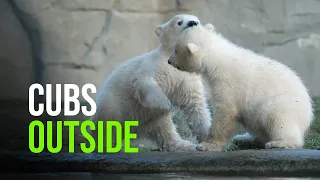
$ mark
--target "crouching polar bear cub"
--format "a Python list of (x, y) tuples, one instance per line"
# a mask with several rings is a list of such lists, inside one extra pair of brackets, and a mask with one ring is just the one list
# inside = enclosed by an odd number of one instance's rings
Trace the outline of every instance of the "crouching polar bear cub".
[[(196, 150), (196, 145), (188, 141), (183, 140), (177, 132), (172, 120), (171, 113), (172, 106), (177, 106), (183, 110), (190, 125), (191, 130), (199, 142), (203, 141), (206, 137), (211, 123), (211, 119), (210, 112), (207, 106), (206, 98), (203, 83), (199, 75), (182, 72), (171, 66), (167, 62), (169, 56), (173, 50), (174, 43), (179, 34), (187, 28), (194, 26), (201, 26), (199, 19), (193, 15), (181, 14), (175, 16), (167, 22), (161, 25), (157, 26), (155, 31), (160, 41), (160, 47), (137, 57), (128, 60), (111, 73), (97, 93), (96, 101), (97, 107), (97, 113), (92, 117), (93, 121), (104, 120), (117, 120), (122, 123), (126, 120), (139, 120), (139, 126), (131, 131), (138, 134), (138, 137), (148, 137), (156, 142), (159, 148), (172, 151), (179, 150)], [(92, 134), (97, 138), (96, 131)]]
[(304, 135), (313, 119), (312, 101), (305, 86), (297, 75), (291, 69), (279, 62), (238, 46), (229, 41), (220, 34), (212, 30), (211, 31), (201, 27), (193, 27), (183, 32), (178, 38), (175, 46), (175, 50), (169, 58), (168, 63), (183, 71), (193, 72), (201, 74), (209, 80), (211, 85), (213, 101), (213, 111), (214, 119), (207, 139), (197, 147), (198, 150), (211, 151), (220, 151), (226, 144), (231, 135), (237, 120), (246, 128), (247, 133), (234, 137), (244, 140), (250, 140), (254, 139), (258, 142), (265, 144), (265, 148), (302, 148), (304, 141)]

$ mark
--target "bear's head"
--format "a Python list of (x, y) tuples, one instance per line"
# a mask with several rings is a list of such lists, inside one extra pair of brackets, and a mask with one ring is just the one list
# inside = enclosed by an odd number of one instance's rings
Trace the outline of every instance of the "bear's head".
[(205, 60), (207, 54), (206, 50), (211, 46), (211, 36), (215, 30), (214, 26), (209, 23), (204, 26), (199, 26), (190, 28), (181, 33), (178, 37), (176, 42), (174, 46), (174, 50), (168, 60), (168, 63), (180, 70), (190, 72), (200, 73), (203, 69), (203, 60)]
[(175, 41), (180, 34), (182, 32), (186, 29), (190, 27), (196, 26), (200, 25), (200, 20), (196, 16), (185, 14), (178, 14), (180, 15), (175, 15), (175, 16), (165, 23), (157, 26), (155, 32), (159, 39), (162, 46), (166, 48), (170, 51), (172, 52)]

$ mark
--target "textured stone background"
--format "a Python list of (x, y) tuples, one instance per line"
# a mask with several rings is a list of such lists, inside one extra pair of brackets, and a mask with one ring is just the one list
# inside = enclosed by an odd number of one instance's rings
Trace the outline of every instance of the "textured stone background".
[(176, 14), (181, 13), (193, 14), (199, 17), (203, 23), (211, 22), (227, 37), (234, 42), (260, 53), (278, 59), (297, 71), (303, 79), (313, 95), (320, 95), (320, 86), (319, 82), (320, 72), (320, 0), (181, 0), (29, 0), (0, 0), (0, 7), (0, 80), (1, 84), (0, 99), (27, 99), (29, 85), (34, 82), (47, 83), (74, 83), (81, 85), (88, 83), (94, 83), (98, 88), (108, 74), (121, 63), (129, 58), (146, 52), (158, 46), (158, 41), (154, 31), (156, 25), (163, 23)]

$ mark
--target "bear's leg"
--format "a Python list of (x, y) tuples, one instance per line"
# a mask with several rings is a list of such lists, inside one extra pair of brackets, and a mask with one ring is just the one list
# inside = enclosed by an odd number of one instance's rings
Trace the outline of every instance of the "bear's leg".
[(202, 142), (197, 148), (197, 150), (202, 151), (222, 151), (225, 146), (228, 142), (236, 126), (238, 113), (232, 109), (236, 109), (231, 106), (223, 105), (217, 105), (214, 109), (214, 119), (212, 124), (210, 130), (208, 137), (205, 142)]
[[(111, 107), (107, 105), (106, 106), (107, 102), (106, 104), (100, 105), (97, 106), (97, 110), (95, 114), (91, 117), (91, 119), (95, 124), (95, 130), (91, 131), (91, 133), (96, 142), (96, 148), (94, 152), (102, 152), (100, 151), (106, 152), (106, 149), (107, 145), (105, 144), (106, 140), (105, 137), (107, 129), (106, 130), (106, 125), (107, 121), (117, 121), (121, 123), (121, 127), (123, 127), (123, 121), (124, 123), (122, 116), (120, 115), (121, 111), (121, 110), (116, 111)], [(114, 128), (113, 127), (112, 134), (112, 146), (115, 146), (116, 144), (116, 132)], [(98, 128), (99, 121), (102, 121), (102, 125), (103, 125), (101, 129), (98, 129)], [(101, 137), (103, 142), (103, 143), (98, 144), (98, 143)], [(103, 147), (98, 147), (98, 146), (102, 146)], [(99, 130), (103, 129), (102, 130), (102, 131)], [(98, 134), (99, 132), (100, 134), (100, 135)]]
[[(98, 138), (99, 134), (98, 136), (98, 122), (100, 121), (104, 121), (106, 115), (106, 111), (102, 108), (103, 107), (97, 106), (97, 110), (95, 114), (91, 117), (91, 119), (94, 123), (96, 128), (94, 129), (96, 130), (91, 131), (91, 134), (95, 141), (95, 142), (98, 142), (99, 139)], [(99, 147), (97, 146), (100, 146), (96, 143), (96, 147), (94, 152), (101, 152)]]
[(156, 81), (152, 78), (143, 78), (136, 82), (135, 86), (137, 87), (136, 91), (135, 92), (135, 98), (140, 102), (143, 107), (151, 109), (157, 109), (165, 111), (169, 111), (172, 109), (172, 105), (170, 101), (166, 95), (163, 92), (161, 88)]
[(172, 98), (175, 105), (179, 106), (186, 116), (187, 123), (192, 133), (196, 138), (199, 143), (205, 140), (208, 134), (211, 124), (211, 116), (210, 112), (205, 95), (204, 88), (200, 79), (198, 82), (194, 82), (190, 83), (190, 81), (186, 81), (180, 85), (176, 92), (179, 92), (179, 95)]
[(192, 133), (196, 138), (199, 143), (203, 142), (207, 137), (211, 124), (211, 118), (209, 109), (208, 109), (205, 101), (200, 99), (195, 99), (197, 100), (191, 100), (189, 104), (187, 104), (183, 107), (181, 109), (184, 113), (186, 115), (186, 119), (190, 128)]
[(196, 145), (188, 141), (182, 139), (180, 135), (178, 134), (174, 124), (173, 123), (171, 118), (171, 114), (169, 113), (159, 118), (149, 122), (143, 127), (142, 127), (147, 134), (150, 139), (155, 141), (157, 144), (159, 149), (162, 149), (170, 151), (195, 151), (196, 149)]

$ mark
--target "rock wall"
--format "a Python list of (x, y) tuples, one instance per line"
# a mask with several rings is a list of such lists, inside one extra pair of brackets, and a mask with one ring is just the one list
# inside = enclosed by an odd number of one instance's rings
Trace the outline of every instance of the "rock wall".
[(75, 83), (80, 86), (87, 83), (94, 83), (98, 88), (108, 74), (128, 58), (144, 53), (158, 46), (158, 41), (154, 31), (155, 27), (171, 18), (174, 14), (183, 13), (194, 14), (200, 18), (203, 23), (211, 22), (227, 37), (234, 42), (262, 54), (278, 59), (298, 72), (310, 90), (313, 95), (320, 95), (320, 86), (318, 78), (320, 74), (320, 0), (178, 0), (40, 0), (2, 0), (0, 4), (0, 48), (1, 69), (0, 74), (1, 87), (0, 99), (10, 99), (15, 98), (28, 99), (28, 86), (33, 82), (48, 83)]
[(26, 99), (28, 96), (28, 89), (34, 78), (33, 68), (33, 60), (31, 50), (31, 44), (28, 38), (27, 34), (24, 30), (22, 25), (17, 17), (13, 12), (12, 7), (5, 1), (0, 1), (0, 64), (0, 81), (1, 85), (0, 92), (0, 99), (4, 99), (21, 98)]

